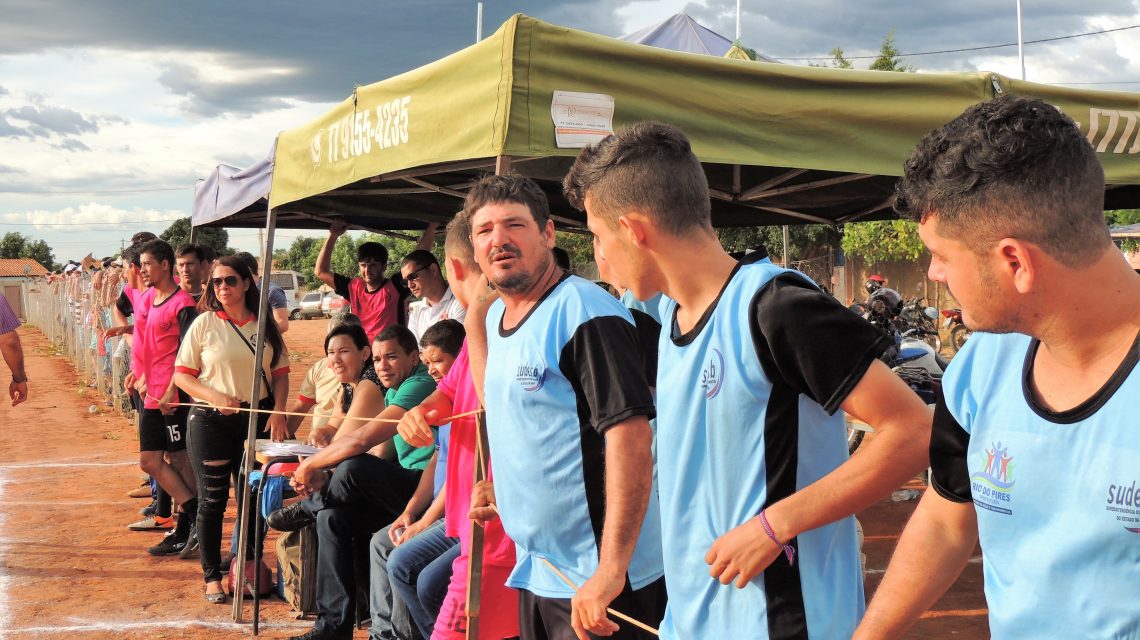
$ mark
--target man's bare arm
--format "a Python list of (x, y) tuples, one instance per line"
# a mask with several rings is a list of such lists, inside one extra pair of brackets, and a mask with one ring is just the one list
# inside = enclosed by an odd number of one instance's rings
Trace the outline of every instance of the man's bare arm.
[(977, 540), (977, 518), (972, 504), (954, 502), (946, 499), (933, 490), (928, 489), (902, 534), (883, 580), (854, 637), (861, 640), (901, 637), (922, 613), (929, 609), (958, 577), (974, 551)]
[(636, 416), (612, 426), (605, 432), (606, 450), (613, 453), (606, 456), (605, 485), (605, 516), (597, 571), (581, 587), (572, 599), (572, 625), (580, 637), (584, 637), (584, 632), (607, 634), (617, 630), (617, 626), (607, 618), (606, 608), (624, 587), (627, 572), (645, 516), (652, 489), (653, 462), (651, 450), (653, 435), (646, 416)]
[(332, 256), (337, 240), (345, 231), (347, 227), (342, 221), (338, 221), (331, 224), (329, 234), (322, 246), (314, 267), (314, 273), (317, 278), (326, 285), (331, 287), (335, 287), (335, 280), (331, 265)]

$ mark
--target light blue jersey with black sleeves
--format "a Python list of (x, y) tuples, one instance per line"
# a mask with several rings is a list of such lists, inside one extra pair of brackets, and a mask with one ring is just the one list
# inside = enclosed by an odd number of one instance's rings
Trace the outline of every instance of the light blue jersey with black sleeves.
[(743, 589), (712, 579), (704, 557), (716, 539), (758, 515), (761, 510), (823, 477), (848, 459), (844, 416), (837, 409), (887, 344), (887, 337), (818, 289), (804, 275), (765, 263), (739, 264), (721, 294), (693, 329), (682, 335), (676, 325), (676, 303), (670, 300), (664, 307), (658, 366), (658, 463), (668, 606), (660, 631), (665, 639), (723, 638), (737, 640), (780, 638), (850, 638), (864, 610), (864, 595), (854, 520), (851, 516), (802, 534), (790, 542), (797, 550), (791, 566), (783, 555)]
[(943, 396), (936, 409), (931, 448), (934, 487), (945, 499), (972, 503), (977, 516), (991, 635), (995, 638), (1068, 638), (1139, 639), (1140, 635), (1140, 374), (1140, 342), (1136, 342), (1111, 378), (1095, 395), (1071, 410), (1054, 413), (1039, 402), (1033, 389), (1032, 364), (1040, 344), (1026, 335), (975, 333), (953, 360), (943, 380)]
[[(571, 598), (575, 592), (541, 561), (546, 559), (579, 585), (596, 572), (605, 511), (605, 465), (607, 456), (605, 430), (634, 416), (654, 417), (654, 409), (637, 334), (628, 310), (598, 285), (570, 275), (552, 287), (518, 325), (506, 331), (502, 324), (505, 307), (501, 300), (492, 304), (487, 317), (488, 363), (484, 387), (489, 443), (494, 469), (496, 498), (505, 531), (516, 544), (518, 557), (507, 585), (549, 598)], [(628, 571), (628, 580), (638, 590), (663, 576), (659, 512), (655, 487)]]

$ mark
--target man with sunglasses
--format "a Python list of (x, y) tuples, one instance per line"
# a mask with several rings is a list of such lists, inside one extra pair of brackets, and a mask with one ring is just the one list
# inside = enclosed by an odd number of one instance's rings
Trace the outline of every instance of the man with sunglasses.
[(401, 274), (412, 294), (420, 299), (409, 305), (407, 326), (419, 341), (430, 326), (442, 320), (451, 319), (463, 322), (466, 312), (464, 308), (455, 297), (442, 274), (436, 257), (429, 251), (417, 249), (404, 258), (401, 268)]

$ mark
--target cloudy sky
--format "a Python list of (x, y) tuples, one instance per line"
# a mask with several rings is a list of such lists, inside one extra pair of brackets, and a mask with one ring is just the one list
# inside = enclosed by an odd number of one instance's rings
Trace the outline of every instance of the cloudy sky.
[[(0, 193), (0, 232), (15, 231), (50, 243), (58, 260), (115, 253), (123, 239), (142, 228), (160, 232), (174, 219), (189, 215), (193, 183), (221, 162), (243, 167), (266, 154), (277, 132), (300, 125), (350, 94), (354, 85), (370, 83), (419, 66), (473, 43), (477, 2), (465, 0), (274, 0), (159, 2), (150, 1), (0, 0)], [(867, 66), (887, 31), (895, 30), (897, 47), (905, 54), (1016, 43), (1015, 0), (862, 0), (743, 1), (742, 41), (760, 52), (795, 65), (840, 46), (858, 66)], [(1023, 0), (1025, 41), (1114, 29), (1112, 33), (1026, 45), (1026, 78), (1041, 82), (1077, 84), (1083, 88), (1140, 91), (1140, 27), (1140, 0)], [(641, 29), (683, 10), (708, 27), (731, 38), (735, 32), (735, 0), (537, 0), (488, 0), (484, 4), (487, 34), (516, 11), (558, 24), (614, 36)], [(990, 70), (1020, 76), (1016, 46), (905, 58), (920, 71)], [(254, 250), (256, 232), (233, 231), (231, 245)], [(284, 244), (301, 233), (284, 231)]]

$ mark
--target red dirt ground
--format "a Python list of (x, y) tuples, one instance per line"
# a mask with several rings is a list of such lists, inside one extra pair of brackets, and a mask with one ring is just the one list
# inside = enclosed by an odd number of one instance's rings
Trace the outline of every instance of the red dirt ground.
[[(231, 621), (232, 606), (213, 606), (203, 601), (199, 562), (148, 556), (144, 550), (161, 539), (161, 533), (127, 531), (126, 524), (137, 520), (144, 501), (124, 495), (138, 484), (137, 433), (125, 418), (110, 412), (89, 414), (89, 405), (105, 408), (93, 389), (86, 388), (66, 359), (51, 352), (48, 342), (37, 330), (20, 328), (30, 382), (30, 400), (13, 409), (4, 397), (0, 411), (0, 639), (71, 637), (151, 640), (165, 638), (197, 639), (235, 638), (251, 635), (251, 607), (247, 599), (242, 626)], [(908, 635), (914, 638), (976, 638), (988, 636), (980, 562), (972, 562), (957, 583)], [(873, 593), (903, 525), (913, 510), (915, 502), (892, 503), (888, 498), (859, 515), (866, 535), (868, 597)], [(294, 358), (291, 390), (294, 395), (307, 368), (320, 354), (325, 322), (294, 321), (285, 337)], [(281, 599), (269, 598), (261, 608), (261, 636), (281, 639), (305, 631), (312, 623), (293, 619)], [(225, 527), (227, 540), (233, 521), (232, 503)], [(272, 553), (273, 532), (265, 547)]]

